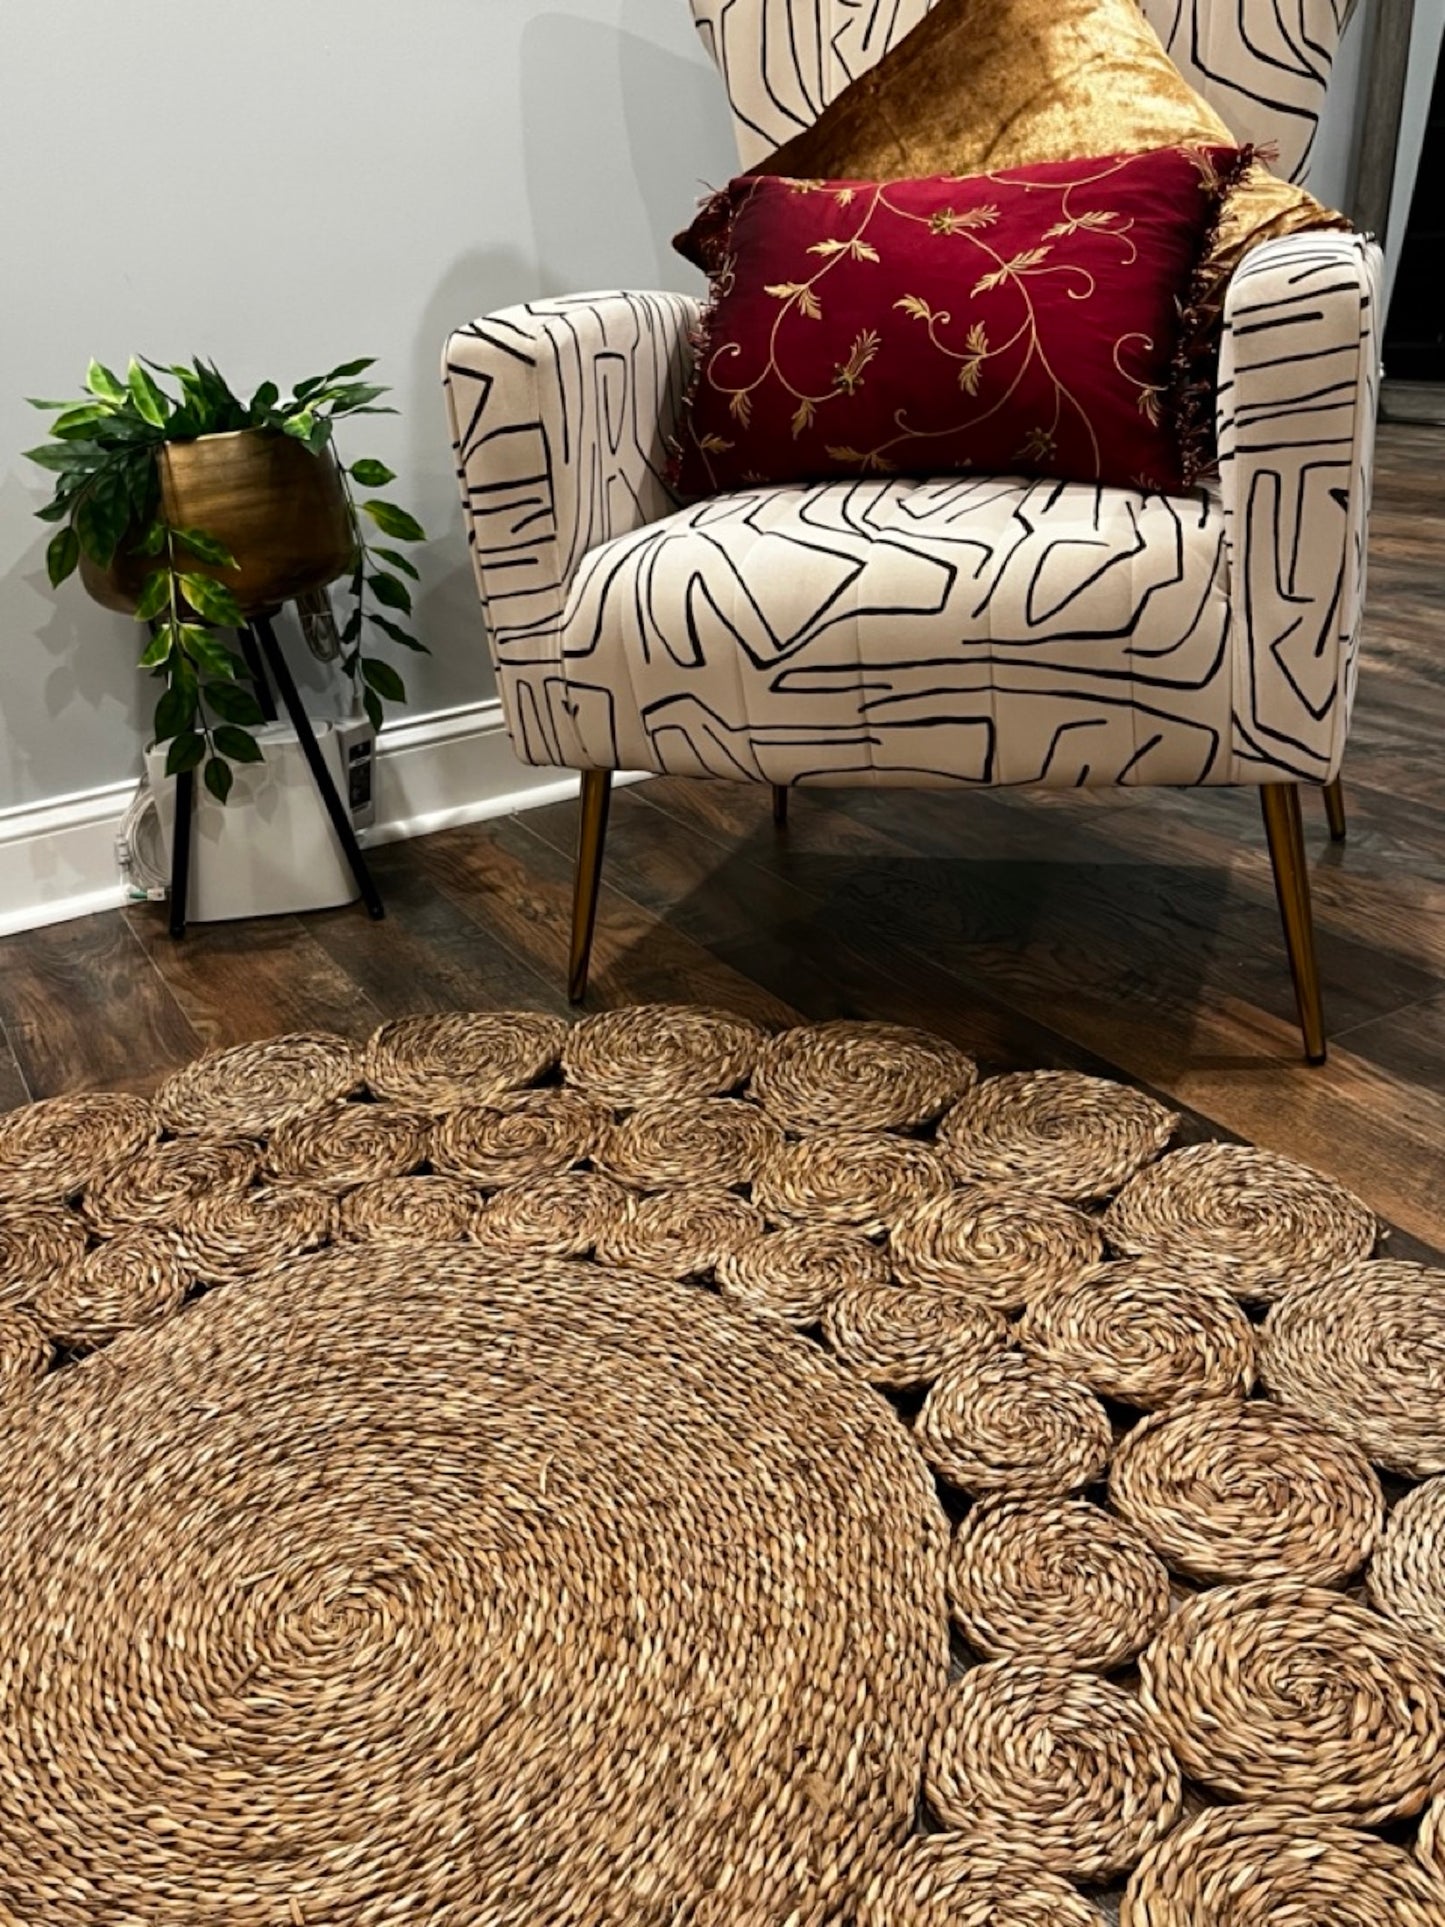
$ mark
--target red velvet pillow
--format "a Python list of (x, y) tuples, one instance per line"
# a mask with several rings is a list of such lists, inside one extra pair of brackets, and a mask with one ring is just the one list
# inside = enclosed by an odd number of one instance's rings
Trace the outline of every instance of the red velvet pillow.
[(1023, 473), (1173, 492), (1189, 486), (1212, 445), (1212, 387), (1190, 311), (1191, 284), (1224, 194), (1250, 158), (1246, 149), (1173, 146), (1139, 154), (1024, 166), (981, 176), (873, 183), (741, 176), (701, 210), (687, 243), (711, 269), (712, 293), (671, 479), (683, 495), (703, 495), (751, 484), (873, 474)]

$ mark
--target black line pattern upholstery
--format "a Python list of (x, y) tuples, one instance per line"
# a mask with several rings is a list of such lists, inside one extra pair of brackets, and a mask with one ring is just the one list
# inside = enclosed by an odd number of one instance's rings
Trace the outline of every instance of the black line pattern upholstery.
[[(662, 477), (687, 382), (696, 302), (677, 294), (604, 292), (508, 308), (458, 332), (447, 345), (445, 376), (467, 522), (502, 700), (517, 753), (530, 764), (659, 771), (781, 783), (1182, 785), (1330, 779), (1341, 763), (1355, 679), (1378, 371), (1378, 249), (1358, 237), (1324, 234), (1270, 242), (1251, 255), (1229, 290), (1219, 396), (1220, 482), (1180, 498), (995, 476), (876, 480), (750, 490), (678, 508)], [(735, 10), (815, 24), (827, 0), (697, 0), (724, 33)], [(867, 0), (847, 13), (853, 34), (903, 31), (907, 0)], [(1230, 18), (1279, 22), (1275, 0), (1223, 0)]]

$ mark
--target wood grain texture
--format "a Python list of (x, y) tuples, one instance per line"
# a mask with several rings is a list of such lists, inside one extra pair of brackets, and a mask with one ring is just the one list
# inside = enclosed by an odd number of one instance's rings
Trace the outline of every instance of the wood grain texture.
[[(1245, 1137), (1340, 1175), (1396, 1226), (1402, 1254), (1445, 1250), (1445, 633), (1440, 590), (1445, 544), (1438, 431), (1387, 425), (1381, 435), (1366, 644), (1346, 781), (1350, 840), (1332, 846), (1317, 797), (1305, 798), (1308, 849), (1333, 1054), (1323, 1070), (1304, 1066), (1256, 795), (1248, 791), (1100, 791), (1077, 794), (794, 791), (786, 830), (774, 827), (766, 788), (658, 780), (616, 793), (588, 1006), (671, 998), (726, 1005), (769, 1023), (851, 1014), (920, 1024), (953, 1038), (992, 1068), (1056, 1065), (1126, 1076), (1183, 1108), (1187, 1133)], [(359, 1035), (382, 1017), (413, 1009), (520, 1006), (563, 1011), (575, 812), (569, 803), (381, 849), (372, 857), (390, 912), (380, 925), (349, 909), (248, 924), (195, 926), (185, 945), (171, 947), (155, 911), (137, 910), (0, 940), (0, 1107), (60, 1089), (105, 1085), (143, 1090), (204, 1045), (312, 1023)]]

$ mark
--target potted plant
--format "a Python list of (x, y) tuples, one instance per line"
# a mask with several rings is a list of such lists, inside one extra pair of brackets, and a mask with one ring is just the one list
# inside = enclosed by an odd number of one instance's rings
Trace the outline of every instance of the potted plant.
[(49, 576), (57, 586), (78, 569), (89, 592), (106, 606), (132, 613), (148, 632), (139, 663), (165, 683), (155, 711), (155, 741), (168, 744), (167, 774), (203, 769), (206, 787), (223, 803), (231, 791), (234, 763), (259, 761), (262, 750), (250, 731), (263, 717), (244, 659), (229, 647), (223, 633), (346, 576), (353, 604), (340, 631), (341, 665), (356, 687), (373, 727), (380, 728), (383, 702), (405, 700), (405, 684), (391, 664), (365, 652), (371, 628), (412, 651), (425, 647), (399, 620), (411, 614), (415, 566), (393, 543), (421, 543), (425, 531), (407, 511), (371, 493), (359, 501), (355, 491), (383, 489), (396, 478), (380, 460), (362, 459), (343, 467), (333, 448), (333, 424), (347, 416), (395, 412), (377, 405), (386, 390), (359, 379), (374, 363), (364, 357), (299, 383), (288, 396), (269, 380), (243, 403), (211, 362), (164, 366), (132, 359), (125, 381), (97, 361), (91, 363), (82, 398), (32, 404), (53, 414), (49, 440), (27, 454), (57, 479), (40, 519), (60, 525), (47, 550)]

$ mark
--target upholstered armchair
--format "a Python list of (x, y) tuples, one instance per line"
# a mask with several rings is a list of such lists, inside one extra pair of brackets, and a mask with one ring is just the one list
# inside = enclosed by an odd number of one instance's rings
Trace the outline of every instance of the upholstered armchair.
[[(581, 1000), (596, 909), (612, 771), (650, 771), (770, 785), (780, 819), (789, 785), (1258, 786), (1309, 1061), (1326, 1054), (1302, 828), (1301, 788), (1324, 788), (1332, 831), (1344, 833), (1338, 777), (1349, 721), (1360, 631), (1377, 380), (1377, 249), (1365, 238), (1325, 232), (1266, 242), (1248, 256), (1229, 286), (1218, 388), (1219, 479), (1178, 498), (1008, 476), (876, 479), (755, 488), (679, 507), (663, 477), (689, 375), (696, 300), (674, 293), (600, 293), (519, 305), (461, 328), (447, 344), (445, 374), (462, 494), (491, 650), (512, 742), (524, 762), (579, 769), (582, 793), (570, 993)], [(800, 129), (921, 17), (930, 0), (692, 0), (699, 26), (728, 86), (744, 166)], [(1178, 64), (1242, 139), (1274, 144), (1282, 174), (1304, 172), (1339, 19), (1333, 0), (1143, 0)]]

